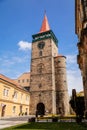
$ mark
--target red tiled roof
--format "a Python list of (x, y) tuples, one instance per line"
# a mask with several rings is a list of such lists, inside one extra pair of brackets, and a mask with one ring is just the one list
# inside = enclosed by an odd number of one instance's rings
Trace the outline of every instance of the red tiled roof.
[(41, 28), (39, 33), (45, 32), (49, 30), (50, 30), (50, 28), (46, 14), (45, 14), (42, 24)]
[(0, 75), (0, 79), (2, 79), (6, 81), (15, 85), (16, 85), (16, 82), (13, 80), (1, 74)]
[(21, 86), (16, 83), (17, 82), (1, 74), (0, 75), (0, 79), (4, 80), (5, 81), (10, 83), (11, 84), (12, 84), (21, 89), (24, 90)]

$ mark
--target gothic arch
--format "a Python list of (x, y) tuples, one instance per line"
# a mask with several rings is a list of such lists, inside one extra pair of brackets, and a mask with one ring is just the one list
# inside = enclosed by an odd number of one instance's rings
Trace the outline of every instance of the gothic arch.
[(37, 109), (36, 107), (37, 111), (38, 115), (39, 115), (43, 116), (45, 113), (45, 105), (41, 102), (37, 104)]

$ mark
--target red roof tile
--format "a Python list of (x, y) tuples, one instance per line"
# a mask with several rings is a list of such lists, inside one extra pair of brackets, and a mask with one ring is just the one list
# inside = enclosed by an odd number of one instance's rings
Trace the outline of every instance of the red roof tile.
[(10, 83), (11, 84), (12, 84), (21, 89), (24, 90), (21, 86), (16, 83), (17, 82), (1, 74), (0, 75), (0, 79), (4, 80), (5, 81)]
[(16, 85), (16, 82), (13, 80), (7, 77), (2, 74), (0, 74), (0, 79), (2, 79), (12, 84)]

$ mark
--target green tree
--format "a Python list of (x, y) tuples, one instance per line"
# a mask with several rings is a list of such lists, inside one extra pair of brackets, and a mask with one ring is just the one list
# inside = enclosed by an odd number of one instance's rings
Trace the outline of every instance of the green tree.
[(76, 120), (79, 124), (80, 121), (81, 123), (84, 115), (85, 108), (84, 97), (82, 96), (76, 96), (76, 91), (74, 88), (72, 91), (72, 96), (70, 102), (69, 102), (73, 110), (76, 114)]

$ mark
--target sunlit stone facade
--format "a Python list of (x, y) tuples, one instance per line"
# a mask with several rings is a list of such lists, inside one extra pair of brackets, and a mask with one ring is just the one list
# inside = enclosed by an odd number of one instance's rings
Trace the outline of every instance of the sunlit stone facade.
[(83, 82), (84, 93), (85, 101), (85, 108), (87, 112), (87, 0), (75, 0), (75, 27), (76, 33), (78, 37), (78, 41), (77, 45), (78, 47), (78, 51), (77, 62), (81, 71)]

